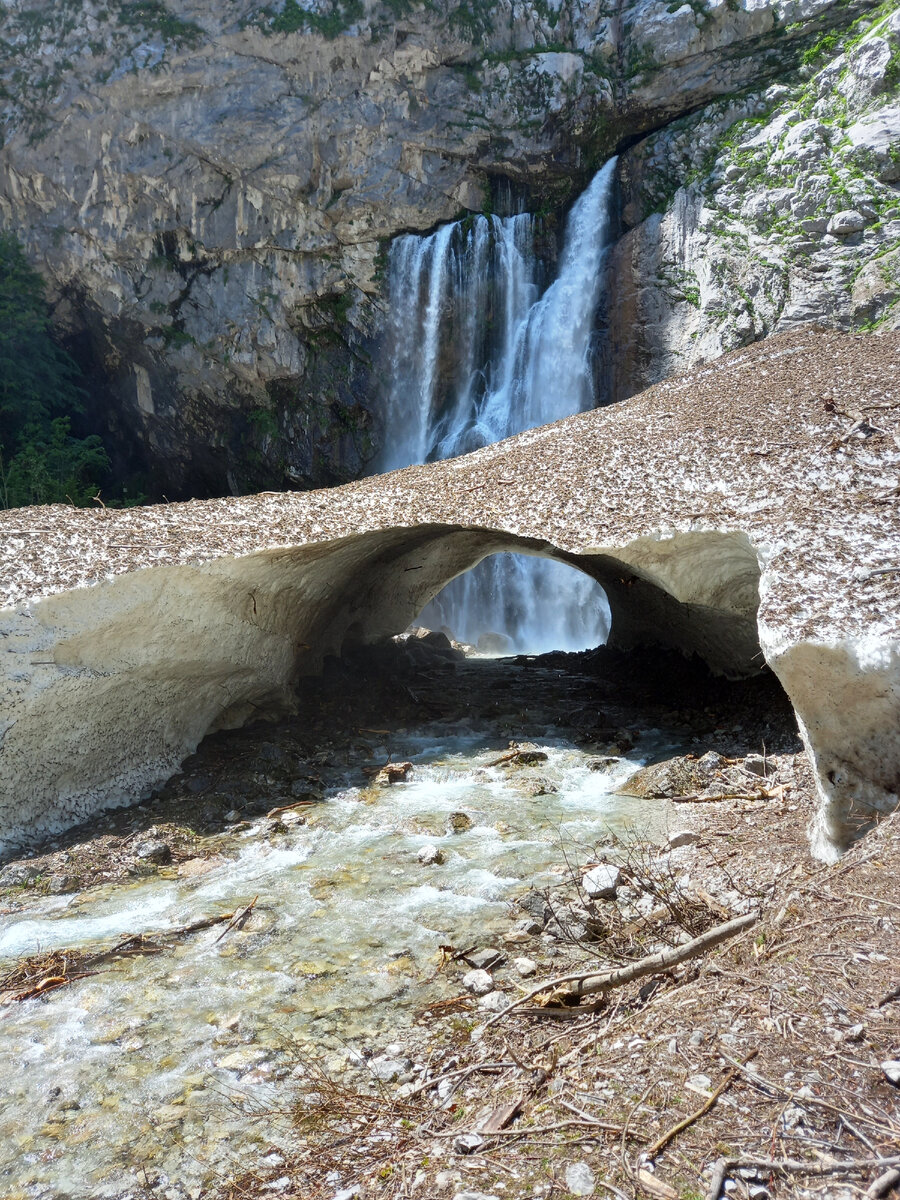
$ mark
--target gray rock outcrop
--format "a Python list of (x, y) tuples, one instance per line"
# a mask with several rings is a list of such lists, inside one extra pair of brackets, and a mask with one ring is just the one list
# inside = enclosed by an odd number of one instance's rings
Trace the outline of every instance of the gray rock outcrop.
[(811, 50), (810, 77), (720, 100), (642, 140), (622, 157), (623, 217), (630, 228), (616, 246), (611, 267), (613, 394), (618, 399), (737, 347), (810, 321), (847, 330), (900, 327), (900, 14), (888, 5), (848, 35), (844, 53)]
[(495, 551), (514, 550), (560, 559), (598, 578), (609, 594), (613, 645), (663, 644), (701, 655), (715, 670), (737, 676), (771, 665), (793, 703), (816, 776), (820, 805), (812, 840), (817, 854), (832, 857), (898, 802), (900, 786), (900, 516), (900, 334), (843, 336), (806, 331), (774, 337), (614, 406), (569, 418), (458, 459), (413, 468), (323, 492), (258, 496), (118, 511), (86, 511), (59, 506), (0, 513), (0, 828), (5, 849), (34, 841), (107, 807), (128, 803), (173, 772), (207, 732), (289, 708), (303, 679), (348, 645), (382, 639), (405, 629), (444, 583)]

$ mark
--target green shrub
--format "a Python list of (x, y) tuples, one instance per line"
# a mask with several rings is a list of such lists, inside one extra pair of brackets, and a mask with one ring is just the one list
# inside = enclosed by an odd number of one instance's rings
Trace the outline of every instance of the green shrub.
[(58, 502), (89, 503), (110, 464), (100, 438), (94, 435), (79, 439), (71, 435), (71, 417), (82, 410), (78, 368), (72, 359), (53, 341), (42, 279), (30, 265), (18, 240), (7, 234), (0, 234), (0, 508)]

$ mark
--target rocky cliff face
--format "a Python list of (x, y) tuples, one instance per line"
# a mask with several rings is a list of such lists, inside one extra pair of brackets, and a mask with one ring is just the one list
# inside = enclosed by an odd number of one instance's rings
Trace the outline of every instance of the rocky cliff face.
[[(94, 422), (107, 427), (122, 467), (148, 471), (150, 494), (175, 496), (335, 483), (360, 473), (379, 440), (373, 358), (387, 239), (487, 207), (511, 180), (538, 206), (560, 209), (611, 151), (643, 137), (622, 160), (628, 230), (613, 259), (621, 313), (648, 326), (638, 338), (620, 322), (615, 328), (617, 394), (803, 316), (832, 316), (843, 323), (890, 319), (891, 222), (896, 30), (890, 20), (799, 91), (772, 90), (771, 81), (793, 77), (805, 49), (875, 8), (863, 0), (697, 0), (690, 3), (539, 0), (489, 5), (481, 0), (321, 0), (262, 8), (245, 0), (114, 0), (110, 3), (4, 0), (0, 38), (5, 144), (0, 152), (0, 221), (18, 233), (51, 282), (57, 320), (90, 374)], [(768, 118), (731, 148), (736, 121)], [(865, 270), (853, 278), (856, 243), (865, 247)]]
[(616, 249), (611, 273), (618, 306), (612, 310), (616, 398), (630, 395), (671, 374), (791, 326), (810, 321), (845, 329), (898, 328), (900, 317), (900, 13), (885, 5), (850, 29), (842, 39), (826, 38), (808, 50), (806, 78), (722, 99), (648, 137), (628, 151), (622, 162), (625, 232)]

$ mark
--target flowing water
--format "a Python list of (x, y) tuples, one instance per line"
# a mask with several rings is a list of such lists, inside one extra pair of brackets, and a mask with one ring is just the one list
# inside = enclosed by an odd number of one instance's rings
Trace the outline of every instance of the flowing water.
[[(14, 957), (59, 947), (109, 945), (124, 933), (161, 931), (259, 899), (247, 926), (220, 939), (221, 927), (200, 932), (153, 956), (119, 960), (49, 996), (1, 1008), (3, 1091), (0, 1125), (0, 1195), (31, 1200), (117, 1197), (163, 1176), (162, 1196), (190, 1196), (231, 1167), (259, 1162), (290, 1134), (288, 1122), (249, 1122), (236, 1098), (261, 1108), (289, 1109), (296, 1045), (310, 1043), (339, 1057), (364, 1046), (383, 1048), (428, 1001), (458, 993), (458, 983), (435, 974), (439, 945), (486, 945), (510, 928), (509, 900), (529, 887), (549, 883), (562, 866), (560, 844), (589, 846), (606, 830), (661, 833), (665, 805), (611, 796), (656, 744), (652, 735), (607, 772), (588, 769), (588, 755), (548, 726), (539, 743), (548, 756), (538, 773), (559, 790), (534, 798), (521, 788), (522, 773), (488, 765), (505, 749), (505, 739), (447, 720), (404, 732), (401, 750), (416, 766), (409, 782), (389, 788), (338, 788), (307, 817), (277, 833), (264, 818), (210, 839), (208, 871), (181, 878), (173, 868), (121, 885), (36, 900), (23, 915), (0, 916), (0, 972)], [(444, 850), (445, 864), (425, 868), (416, 853), (428, 842)], [(448, 817), (464, 811), (472, 825), (461, 833), (448, 833)]]
[[(571, 209), (555, 280), (541, 293), (541, 268), (534, 249), (540, 221), (527, 213), (504, 218), (479, 216), (441, 228), (430, 237), (404, 236), (393, 242), (389, 262), (388, 376), (391, 381), (387, 407), (386, 447), (378, 469), (385, 470), (459, 455), (529, 429), (593, 407), (597, 400), (594, 384), (595, 319), (601, 296), (604, 257), (611, 235), (610, 202), (616, 160), (609, 161)], [(498, 555), (449, 585), (422, 617), (423, 624), (449, 627), (457, 638), (473, 643), (485, 632), (504, 633), (512, 649), (522, 652), (584, 649), (605, 641), (609, 625), (608, 605), (598, 584), (561, 564), (513, 555)]]

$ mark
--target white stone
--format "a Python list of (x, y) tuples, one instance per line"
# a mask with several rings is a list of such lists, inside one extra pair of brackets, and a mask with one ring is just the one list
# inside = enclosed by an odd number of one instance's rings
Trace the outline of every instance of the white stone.
[(847, 236), (863, 231), (868, 223), (864, 215), (856, 210), (842, 210), (834, 215), (828, 223), (827, 232), (836, 236)]
[(596, 1186), (596, 1177), (590, 1166), (586, 1162), (570, 1163), (566, 1168), (565, 1175), (566, 1186), (570, 1193), (576, 1196), (590, 1196), (594, 1194)]
[(894, 1085), (900, 1086), (900, 1060), (888, 1060), (881, 1063), (881, 1068), (887, 1079)]
[(445, 859), (444, 852), (432, 844), (427, 844), (419, 849), (417, 856), (418, 861), (424, 865), (440, 865), (444, 863)]
[(614, 899), (621, 880), (621, 870), (613, 864), (602, 863), (585, 873), (582, 879), (582, 886), (589, 898), (596, 899)]
[(457, 1136), (453, 1141), (453, 1148), (457, 1153), (466, 1154), (473, 1153), (484, 1145), (485, 1140), (480, 1134), (474, 1133), (464, 1133)]
[(537, 969), (537, 965), (532, 959), (525, 957), (515, 958), (513, 964), (517, 972), (521, 977), (526, 978), (534, 975)]
[(404, 1058), (396, 1058), (389, 1055), (383, 1055), (371, 1059), (368, 1064), (368, 1069), (375, 1078), (383, 1082), (393, 1082), (406, 1072), (412, 1065), (411, 1060)]
[(477, 969), (467, 972), (462, 979), (462, 985), (465, 990), (476, 996), (484, 996), (493, 990), (493, 979), (489, 972), (481, 969)]
[(507, 1007), (509, 1002), (505, 994), (501, 991), (497, 990), (493, 990), (480, 998), (479, 1003), (479, 1009), (494, 1013), (502, 1011)]

